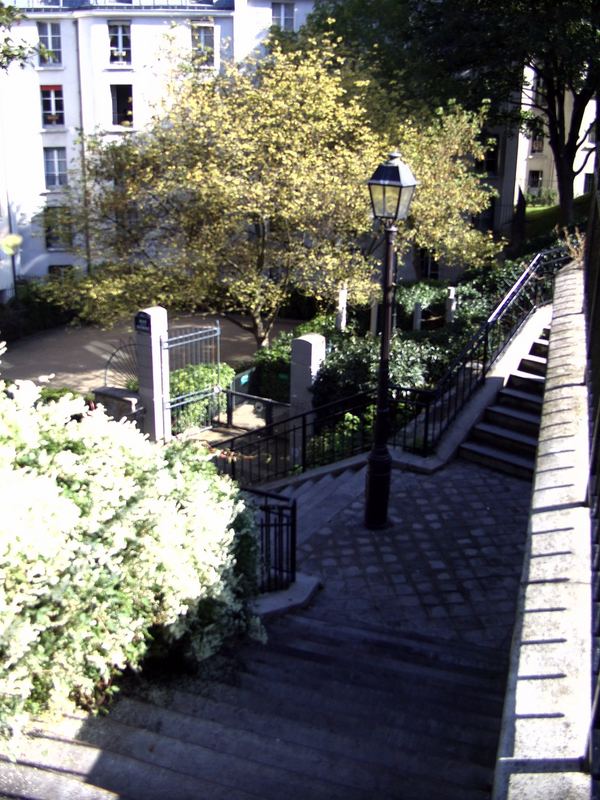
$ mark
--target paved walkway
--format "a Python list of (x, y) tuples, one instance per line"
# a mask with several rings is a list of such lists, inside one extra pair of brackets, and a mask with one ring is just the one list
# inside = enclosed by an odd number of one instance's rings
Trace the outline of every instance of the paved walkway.
[[(58, 387), (67, 386), (77, 391), (86, 392), (104, 385), (104, 372), (107, 360), (116, 348), (130, 340), (133, 335), (132, 324), (123, 324), (107, 330), (96, 327), (63, 327), (30, 335), (9, 345), (0, 365), (0, 376), (7, 380), (26, 379), (37, 380), (39, 376), (53, 374), (52, 385)], [(254, 336), (228, 319), (206, 314), (192, 315), (174, 315), (170, 317), (170, 330), (175, 331), (179, 328), (191, 325), (206, 326), (219, 319), (221, 330), (221, 359), (234, 367), (251, 359), (256, 349)], [(283, 321), (276, 323), (273, 336), (282, 330), (289, 330), (296, 323), (292, 321)]]
[[(417, 632), (498, 648), (506, 659), (512, 633), (530, 505), (531, 484), (458, 459), (430, 476), (393, 470), (388, 529), (372, 532), (363, 527), (364, 501), (362, 487), (364, 469), (355, 484), (355, 500), (299, 545), (299, 571), (321, 577), (324, 587), (313, 605), (319, 615), (339, 620), (340, 612), (361, 621), (392, 626), (397, 630)], [(311, 503), (310, 494), (297, 502)]]

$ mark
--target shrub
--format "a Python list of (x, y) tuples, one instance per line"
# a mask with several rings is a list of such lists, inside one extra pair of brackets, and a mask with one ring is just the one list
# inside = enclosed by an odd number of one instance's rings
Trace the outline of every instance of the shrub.
[(45, 284), (40, 281), (24, 281), (17, 284), (17, 295), (5, 304), (0, 306), (0, 328), (3, 338), (10, 342), (30, 333), (69, 323), (73, 318), (74, 314), (61, 308), (45, 296)]
[(186, 395), (217, 389), (217, 392), (173, 409), (172, 418), (172, 429), (174, 434), (178, 434), (191, 427), (196, 426), (205, 427), (210, 425), (214, 415), (226, 410), (226, 396), (223, 391), (229, 388), (235, 375), (235, 370), (224, 362), (219, 365), (213, 364), (204, 364), (190, 365), (173, 371), (170, 375), (170, 393), (172, 398), (182, 397)]
[(249, 392), (256, 395), (286, 403), (289, 402), (290, 384), (290, 372), (292, 339), (310, 333), (316, 333), (325, 336), (329, 348), (335, 348), (353, 334), (354, 327), (351, 323), (344, 332), (337, 330), (335, 323), (336, 315), (328, 314), (322, 314), (297, 326), (293, 333), (288, 331), (280, 333), (269, 347), (259, 349), (254, 357), (254, 363), (255, 370), (251, 378)]
[[(177, 642), (199, 659), (214, 652), (226, 635), (243, 630), (248, 621), (243, 595), (252, 588), (255, 573), (252, 558), (255, 548), (251, 518), (234, 484), (214, 471), (208, 452), (193, 443), (175, 443), (163, 449), (144, 438), (131, 423), (111, 421), (102, 410), (88, 411), (82, 398), (62, 397), (54, 402), (39, 403), (39, 389), (30, 382), (20, 382), (9, 388), (0, 381), (0, 723), (5, 733), (18, 727), (28, 713), (63, 705), (68, 698), (90, 706), (111, 689), (112, 677), (127, 665), (137, 669), (153, 640), (167, 646)], [(243, 575), (235, 560), (243, 554), (247, 565)]]
[[(339, 347), (331, 352), (321, 366), (313, 385), (313, 406), (317, 407), (338, 399), (347, 398), (357, 393), (370, 392), (376, 390), (381, 341), (370, 336), (362, 337), (351, 336), (345, 342), (343, 347)], [(432, 369), (440, 359), (445, 358), (443, 348), (432, 344), (427, 340), (418, 341), (410, 337), (396, 334), (392, 340), (389, 366), (390, 382), (397, 385), (418, 387), (430, 385)]]

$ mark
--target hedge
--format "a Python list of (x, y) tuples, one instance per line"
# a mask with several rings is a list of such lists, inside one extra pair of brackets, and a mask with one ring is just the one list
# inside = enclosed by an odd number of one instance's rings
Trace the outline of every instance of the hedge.
[(208, 451), (193, 443), (176, 443), (164, 448), (148, 441), (131, 423), (112, 421), (101, 409), (89, 411), (81, 397), (65, 396), (51, 402), (39, 403), (40, 390), (30, 381), (9, 386), (0, 380), (0, 685), (0, 726), (5, 735), (17, 730), (30, 713), (60, 708), (69, 700), (91, 707), (111, 689), (114, 676), (126, 667), (138, 668), (151, 647), (177, 644), (198, 659), (216, 651), (225, 637), (245, 629), (249, 622), (244, 598), (255, 585), (256, 539), (251, 515), (234, 484), (214, 471)]

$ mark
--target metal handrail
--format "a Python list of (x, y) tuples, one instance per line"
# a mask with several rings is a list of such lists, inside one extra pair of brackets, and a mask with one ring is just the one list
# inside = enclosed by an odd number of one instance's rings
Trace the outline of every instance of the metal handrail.
[[(400, 398), (405, 408), (412, 405), (414, 412), (408, 425), (396, 426), (391, 439), (393, 444), (423, 455), (434, 452), (439, 440), (473, 393), (484, 381), (488, 372), (517, 332), (537, 307), (551, 300), (551, 287), (546, 284), (546, 278), (552, 277), (558, 268), (569, 261), (570, 256), (564, 247), (557, 247), (537, 254), (500, 302), (451, 363), (445, 373), (434, 388), (428, 389), (394, 386), (392, 390), (396, 398)], [(528, 287), (535, 283), (534, 296), (526, 297)]]
[[(474, 392), (483, 382), (490, 368), (522, 325), (538, 306), (551, 300), (551, 287), (547, 278), (571, 258), (565, 248), (559, 247), (537, 254), (500, 302), (451, 363), (434, 388), (391, 386), (391, 444), (422, 455), (432, 453), (443, 434)], [(372, 440), (365, 409), (375, 402), (375, 391), (335, 401), (257, 430), (235, 436), (221, 443), (217, 461), (219, 468), (244, 483), (257, 483), (282, 477), (367, 450)], [(345, 440), (339, 428), (346, 412), (353, 413), (358, 426)], [(329, 431), (329, 444), (315, 460), (315, 435), (324, 429)], [(532, 284), (536, 291), (527, 293)]]
[(296, 580), (296, 569), (297, 515), (296, 500), (277, 494), (254, 489), (246, 489), (245, 494), (249, 496), (255, 512), (259, 535), (258, 592), (268, 592), (286, 589)]

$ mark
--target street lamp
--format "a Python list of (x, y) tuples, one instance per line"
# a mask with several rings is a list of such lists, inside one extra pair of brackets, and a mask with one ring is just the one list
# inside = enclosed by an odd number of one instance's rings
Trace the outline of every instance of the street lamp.
[(390, 423), (389, 394), (389, 361), (392, 317), (394, 246), (397, 232), (396, 221), (406, 219), (416, 184), (415, 178), (409, 167), (401, 161), (398, 153), (392, 153), (387, 161), (378, 167), (368, 183), (374, 217), (384, 223), (386, 244), (384, 266), (382, 273), (383, 307), (383, 321), (378, 379), (377, 405), (373, 446), (367, 464), (365, 511), (365, 526), (370, 529), (383, 528), (387, 523), (387, 519), (392, 461), (387, 446)]

